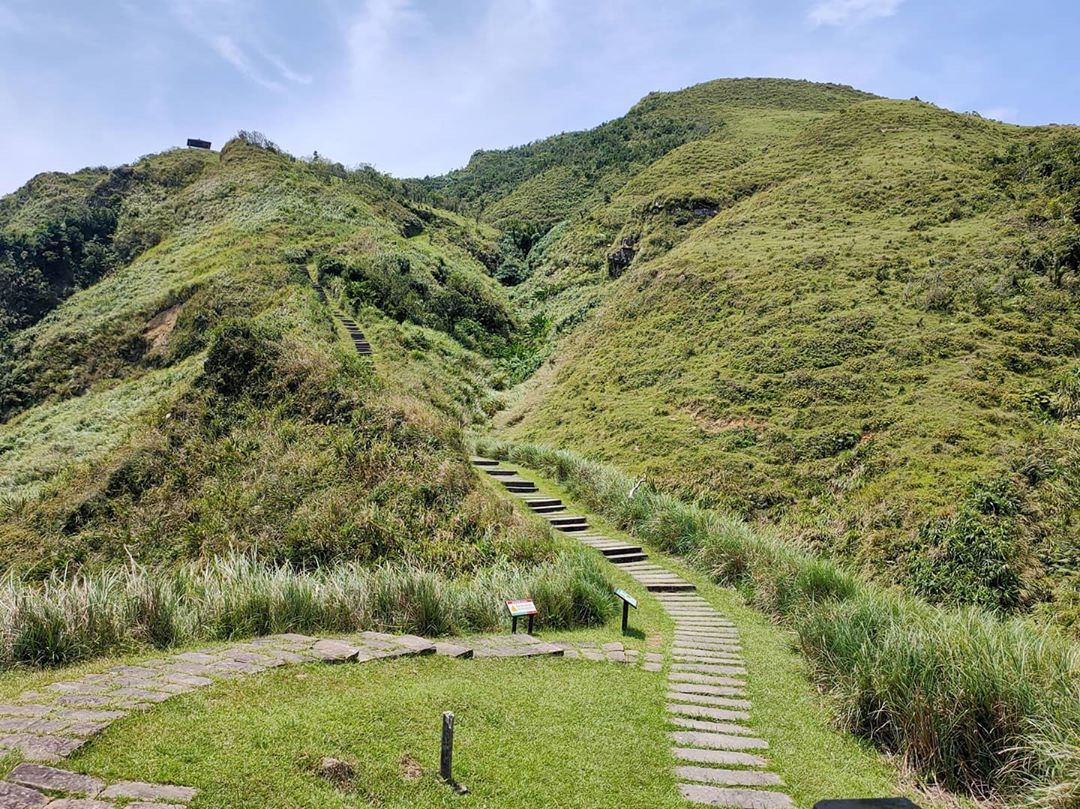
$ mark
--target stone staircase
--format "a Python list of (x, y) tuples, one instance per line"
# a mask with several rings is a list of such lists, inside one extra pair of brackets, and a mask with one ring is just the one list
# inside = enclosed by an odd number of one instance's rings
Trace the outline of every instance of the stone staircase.
[(530, 509), (549, 520), (553, 528), (572, 535), (627, 572), (654, 596), (676, 624), (668, 676), (666, 713), (673, 729), (670, 733), (680, 794), (691, 803), (747, 809), (794, 809), (792, 798), (776, 788), (784, 786), (781, 778), (768, 770), (768, 741), (757, 737), (748, 725), (752, 706), (745, 690), (747, 672), (741, 655), (742, 647), (736, 626), (697, 593), (694, 585), (660, 564), (650, 561), (641, 546), (593, 533), (585, 516), (567, 514), (561, 499), (537, 494), (539, 488), (512, 470), (501, 468), (494, 459), (473, 458), (474, 465), (501, 481), (508, 490), (522, 498)]
[(355, 322), (350, 318), (343, 316), (338, 317), (348, 332), (359, 355), (369, 355), (373, 353), (369, 342), (365, 337)]

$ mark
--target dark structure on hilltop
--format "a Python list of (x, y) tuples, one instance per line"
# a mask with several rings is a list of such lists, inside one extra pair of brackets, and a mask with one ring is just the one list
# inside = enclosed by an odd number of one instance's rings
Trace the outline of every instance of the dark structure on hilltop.
[(211, 149), (211, 143), (212, 142), (200, 139), (190, 138), (187, 141), (187, 146), (192, 148)]

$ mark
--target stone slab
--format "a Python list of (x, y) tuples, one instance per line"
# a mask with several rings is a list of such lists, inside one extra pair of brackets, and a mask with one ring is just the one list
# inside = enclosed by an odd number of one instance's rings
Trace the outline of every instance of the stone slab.
[(705, 805), (731, 807), (735, 809), (794, 809), (795, 805), (790, 798), (782, 793), (759, 790), (715, 787), (692, 784), (679, 784), (680, 792), (687, 800)]
[(725, 676), (740, 675), (746, 675), (746, 669), (741, 666), (714, 664), (690, 663), (673, 663), (672, 670), (675, 671), (690, 672)]
[(683, 780), (703, 782), (728, 786), (745, 786), (762, 787), (783, 785), (782, 779), (774, 773), (751, 770), (734, 770), (682, 765), (675, 768), (676, 777)]
[(340, 663), (356, 659), (360, 652), (358, 648), (344, 642), (324, 639), (316, 642), (312, 647), (312, 651), (321, 661), (329, 663)]
[(472, 658), (474, 653), (473, 649), (463, 646), (447, 642), (439, 642), (434, 644), (436, 655), (465, 659)]
[(669, 713), (698, 718), (705, 718), (720, 721), (749, 721), (750, 717), (748, 711), (678, 703), (670, 703), (665, 707)]
[(717, 706), (745, 710), (749, 710), (752, 706), (749, 700), (720, 696), (693, 694), (672, 691), (667, 693), (666, 699), (698, 705)]
[(55, 800), (48, 804), (49, 809), (115, 809), (115, 804), (94, 799), (82, 798), (64, 798)]
[(50, 799), (38, 791), (15, 784), (0, 782), (0, 809), (39, 809), (49, 803)]
[(709, 685), (694, 683), (671, 682), (668, 685), (668, 691), (690, 694), (696, 694), (731, 697), (741, 697), (746, 694), (742, 689), (726, 686)]
[(768, 743), (764, 740), (758, 738), (724, 734), (720, 734), (692, 731), (677, 731), (670, 734), (673, 741), (679, 746), (688, 746), (731, 751), (753, 750), (761, 750), (768, 749)]
[(53, 763), (66, 757), (85, 744), (85, 739), (60, 736), (41, 736), (26, 734), (11, 734), (0, 738), (0, 749), (17, 750), (27, 761), (43, 763)]
[(706, 732), (736, 735), (752, 735), (755, 733), (749, 727), (731, 722), (723, 722), (708, 720), (702, 720), (679, 716), (668, 716), (668, 723), (681, 728)]
[(672, 750), (674, 757), (679, 760), (730, 766), (759, 767), (765, 767), (769, 763), (764, 758), (753, 754), (741, 752), (699, 748), (677, 747)]
[(89, 797), (95, 797), (105, 786), (105, 782), (92, 776), (81, 774), (37, 764), (22, 763), (15, 767), (7, 777), (12, 782), (32, 788)]
[(132, 781), (125, 781), (112, 784), (101, 793), (101, 797), (113, 799), (132, 799), (172, 803), (189, 803), (197, 795), (197, 790), (191, 787), (171, 785), (156, 784)]
[(673, 671), (669, 675), (668, 682), (680, 682), (706, 684), (720, 686), (745, 687), (745, 681), (740, 679), (690, 672)]

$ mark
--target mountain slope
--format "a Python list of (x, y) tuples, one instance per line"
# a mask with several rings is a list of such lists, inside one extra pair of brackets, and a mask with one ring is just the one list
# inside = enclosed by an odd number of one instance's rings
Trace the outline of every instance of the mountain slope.
[[(468, 463), (460, 425), (485, 416), (492, 362), (445, 335), (472, 315), (499, 328), (490, 340), (511, 339), (516, 326), (507, 301), (470, 249), (482, 253), (491, 235), (449, 213), (411, 204), (389, 178), (318, 161), (297, 161), (267, 145), (230, 141), (219, 155), (171, 151), (131, 166), (68, 181), (41, 177), (3, 205), (12, 238), (20, 221), (31, 238), (100, 200), (104, 186), (118, 189), (111, 206), (118, 224), (101, 243), (109, 251), (136, 226), (155, 235), (128, 261), (117, 251), (102, 276), (72, 287), (37, 323), (17, 329), (3, 341), (0, 441), (0, 564), (37, 573), (131, 556), (148, 561), (211, 556), (233, 548), (257, 550), (265, 558), (309, 565), (340, 559), (406, 559), (429, 568), (467, 569), (501, 560), (548, 558), (555, 549), (480, 487)], [(373, 309), (360, 310), (379, 351), (373, 364), (356, 356), (313, 286), (313, 268), (392, 263), (413, 307), (397, 322)], [(179, 172), (186, 181), (153, 186), (118, 179)], [(325, 281), (353, 301), (333, 273)], [(480, 327), (477, 345), (489, 337)]]
[[(640, 174), (623, 192), (628, 199), (639, 179), (657, 213), (679, 198), (687, 220), (701, 207), (700, 221), (671, 238), (677, 223), (653, 223), (630, 203), (591, 211), (588, 220), (595, 233), (590, 256), (576, 223), (545, 254), (519, 293), (571, 322), (584, 319), (504, 418), (511, 435), (573, 447), (646, 473), (665, 487), (781, 526), (794, 539), (855, 560), (870, 573), (892, 579), (901, 571), (916, 590), (934, 598), (980, 602), (1009, 610), (1052, 599), (1068, 603), (1080, 554), (1072, 529), (1077, 504), (1076, 447), (1070, 413), (1080, 336), (1074, 290), (1076, 262), (1042, 255), (1043, 219), (1019, 216), (1015, 197), (1036, 195), (1021, 164), (1024, 143), (1053, 144), (1070, 134), (1010, 127), (912, 102), (868, 100), (772, 134), (769, 145), (734, 156), (722, 141), (685, 145)], [(624, 262), (602, 262), (616, 242), (628, 246)]]

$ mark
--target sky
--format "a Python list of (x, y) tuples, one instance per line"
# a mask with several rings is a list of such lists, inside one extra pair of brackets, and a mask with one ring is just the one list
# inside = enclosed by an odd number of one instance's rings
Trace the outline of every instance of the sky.
[(515, 145), (564, 131), (587, 128), (620, 115), (649, 91), (677, 89), (713, 78), (763, 76), (837, 82), (893, 98), (919, 97), (945, 107), (1019, 124), (1080, 123), (1080, 2), (1071, 0), (648, 0), (0, 0), (0, 194), (12, 191), (38, 172), (125, 163), (198, 137), (220, 145), (240, 129), (260, 130), (293, 155), (319, 154), (352, 165), (367, 163), (399, 177), (438, 174), (465, 164), (474, 150)]

